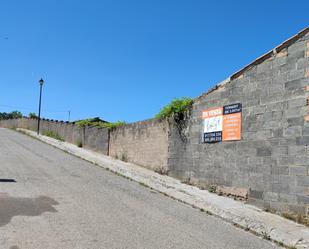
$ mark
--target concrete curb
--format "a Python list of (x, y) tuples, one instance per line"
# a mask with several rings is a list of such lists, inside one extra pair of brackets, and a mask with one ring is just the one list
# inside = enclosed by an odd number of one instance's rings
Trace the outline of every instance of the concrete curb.
[(101, 154), (80, 148), (72, 144), (66, 142), (62, 142), (48, 137), (36, 134), (35, 132), (23, 129), (16, 129), (22, 132), (33, 137), (62, 150), (100, 166), (106, 169), (138, 182), (175, 199), (207, 212), (209, 212), (229, 222), (239, 226), (249, 231), (256, 233), (264, 238), (269, 239), (293, 248), (309, 249), (309, 229), (303, 225), (298, 224), (276, 215), (265, 212), (257, 207), (239, 202), (229, 198), (216, 195), (200, 189), (196, 187), (187, 185), (182, 183), (178, 180), (168, 176), (161, 175), (152, 171), (131, 163), (126, 163)]

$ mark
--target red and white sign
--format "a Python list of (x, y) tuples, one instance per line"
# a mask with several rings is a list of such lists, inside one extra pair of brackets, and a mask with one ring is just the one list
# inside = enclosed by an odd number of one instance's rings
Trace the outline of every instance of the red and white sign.
[(204, 124), (204, 142), (215, 142), (226, 141), (241, 140), (241, 116), (242, 106), (240, 102), (236, 104), (228, 105), (223, 107), (219, 107), (207, 109), (208, 110), (203, 111), (202, 116)]

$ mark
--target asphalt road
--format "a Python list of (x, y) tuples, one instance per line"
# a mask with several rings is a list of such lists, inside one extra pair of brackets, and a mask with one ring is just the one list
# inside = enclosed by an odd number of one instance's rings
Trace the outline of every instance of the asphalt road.
[(197, 248), (222, 249), (243, 248), (248, 249), (277, 248), (274, 244), (257, 237), (219, 219), (167, 197), (137, 183), (114, 174), (78, 158), (72, 156), (34, 139), (10, 130), (0, 128), (0, 249), (47, 249), (51, 248), (64, 249), (74, 248), (87, 249), (122, 248), (178, 248)]

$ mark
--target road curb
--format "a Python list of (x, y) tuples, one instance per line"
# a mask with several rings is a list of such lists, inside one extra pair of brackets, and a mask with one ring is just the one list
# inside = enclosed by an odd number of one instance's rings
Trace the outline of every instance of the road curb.
[(183, 202), (201, 210), (210, 213), (244, 229), (252, 232), (266, 239), (274, 241), (291, 248), (309, 249), (309, 229), (305, 226), (291, 221), (274, 214), (268, 213), (254, 206), (239, 202), (229, 198), (217, 195), (193, 186), (187, 185), (172, 177), (161, 175), (152, 171), (131, 163), (126, 163), (98, 153), (81, 148), (69, 143), (56, 140), (45, 136), (39, 135), (32, 131), (23, 129), (17, 129), (17, 130), (42, 141), (57, 148), (95, 164), (101, 167), (140, 183), (177, 200)]

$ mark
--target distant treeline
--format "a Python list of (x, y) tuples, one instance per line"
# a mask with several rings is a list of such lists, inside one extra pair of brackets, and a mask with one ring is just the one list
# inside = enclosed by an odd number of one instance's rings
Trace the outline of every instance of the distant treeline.
[(13, 119), (22, 118), (23, 116), (21, 112), (17, 111), (13, 111), (9, 113), (4, 112), (0, 112), (0, 120), (9, 119)]

